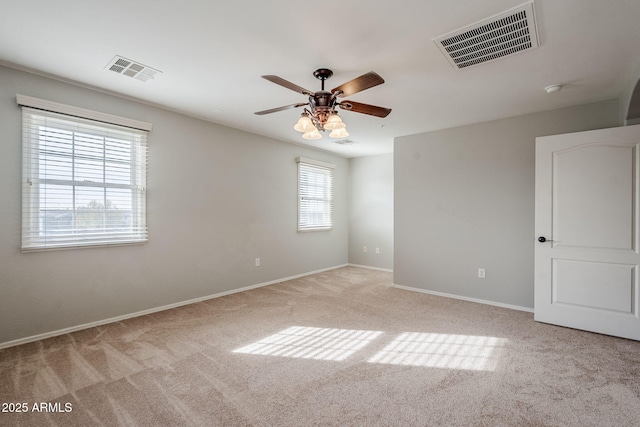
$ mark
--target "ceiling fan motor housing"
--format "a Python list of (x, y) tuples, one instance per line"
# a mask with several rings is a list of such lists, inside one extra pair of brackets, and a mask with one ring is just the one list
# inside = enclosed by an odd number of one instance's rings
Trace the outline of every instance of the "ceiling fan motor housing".
[(309, 97), (310, 105), (312, 110), (326, 108), (333, 108), (335, 105), (335, 98), (331, 92), (323, 91), (317, 91), (314, 95)]

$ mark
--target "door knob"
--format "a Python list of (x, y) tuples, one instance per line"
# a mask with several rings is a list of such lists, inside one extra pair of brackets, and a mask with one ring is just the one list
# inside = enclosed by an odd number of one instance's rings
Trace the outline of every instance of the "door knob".
[(549, 242), (553, 242), (553, 240), (549, 240), (544, 237), (545, 236), (539, 236), (537, 240), (541, 243)]

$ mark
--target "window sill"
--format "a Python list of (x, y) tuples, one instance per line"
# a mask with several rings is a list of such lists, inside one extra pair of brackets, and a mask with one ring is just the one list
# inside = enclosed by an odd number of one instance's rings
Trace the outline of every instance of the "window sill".
[(332, 229), (332, 227), (317, 227), (319, 228), (314, 228), (300, 229), (296, 230), (300, 233), (314, 232), (323, 231), (331, 231)]

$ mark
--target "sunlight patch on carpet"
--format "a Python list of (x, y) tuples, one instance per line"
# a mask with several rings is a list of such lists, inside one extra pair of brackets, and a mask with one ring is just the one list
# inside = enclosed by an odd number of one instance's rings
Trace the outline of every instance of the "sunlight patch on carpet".
[(506, 343), (507, 339), (484, 336), (473, 336), (446, 334), (424, 333), (411, 333), (407, 332), (401, 334), (382, 350), (367, 361), (371, 363), (375, 363), (465, 370), (492, 371), (496, 368), (502, 348)]
[(236, 353), (276, 356), (321, 360), (342, 361), (364, 347), (380, 335), (382, 331), (354, 330), (294, 326), (246, 346), (232, 351)]

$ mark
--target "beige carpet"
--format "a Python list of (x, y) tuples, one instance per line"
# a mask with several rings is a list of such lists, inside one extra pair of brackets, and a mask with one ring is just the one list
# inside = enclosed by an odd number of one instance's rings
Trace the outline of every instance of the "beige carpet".
[(113, 426), (117, 425), (296, 426), (319, 425), (460, 426), (638, 426), (640, 422), (640, 343), (533, 322), (533, 314), (393, 289), (389, 273), (347, 267), (262, 288), (0, 351), (0, 401), (6, 411), (9, 403), (27, 403), (27, 413), (0, 413), (0, 425)]

